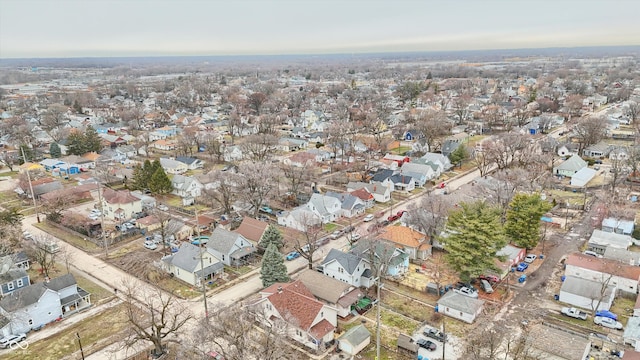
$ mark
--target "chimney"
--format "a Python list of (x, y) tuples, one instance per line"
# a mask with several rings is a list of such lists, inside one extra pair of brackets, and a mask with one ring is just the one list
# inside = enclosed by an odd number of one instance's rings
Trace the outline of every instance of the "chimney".
[(283, 290), (281, 286), (280, 285), (277, 289), (278, 294), (279, 293), (282, 293), (282, 289)]

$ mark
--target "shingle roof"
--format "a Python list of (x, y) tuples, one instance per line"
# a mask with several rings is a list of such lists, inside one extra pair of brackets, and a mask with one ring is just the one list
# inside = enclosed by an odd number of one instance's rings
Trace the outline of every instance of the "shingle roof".
[(358, 325), (353, 327), (346, 332), (337, 339), (342, 342), (347, 342), (356, 347), (364, 342), (366, 339), (371, 337), (371, 334), (364, 325)]
[(249, 240), (253, 241), (254, 243), (258, 243), (262, 237), (268, 226), (268, 223), (249, 217), (244, 217), (242, 222), (238, 228), (234, 231), (240, 234)]
[(382, 239), (401, 245), (413, 248), (416, 248), (423, 244), (427, 237), (427, 236), (422, 234), (407, 227), (403, 226), (389, 226), (385, 228), (385, 230), (379, 237)]
[(17, 279), (19, 279), (27, 276), (27, 272), (25, 270), (21, 269), (9, 269), (9, 270), (1, 274), (0, 275), (0, 284), (5, 284)]
[(306, 269), (300, 273), (297, 279), (305, 285), (315, 297), (331, 304), (336, 304), (340, 298), (342, 296), (353, 286), (347, 283), (331, 278), (311, 269)]
[(616, 288), (612, 283), (607, 286), (604, 294), (601, 293), (605, 284), (601, 282), (579, 278), (575, 276), (567, 276), (563, 282), (560, 291), (570, 294), (577, 295), (590, 299), (599, 299), (604, 303), (608, 303), (609, 298), (613, 295)]
[(14, 291), (0, 300), (0, 305), (5, 311), (10, 312), (20, 309), (35, 303), (41, 298), (46, 291), (51, 291), (42, 283), (37, 283), (32, 285), (21, 288)]
[(483, 306), (484, 302), (483, 300), (476, 299), (451, 291), (449, 291), (440, 298), (437, 302), (439, 306), (447, 307), (463, 312), (467, 314), (476, 314), (479, 309)]
[(611, 274), (636, 281), (640, 278), (640, 266), (636, 266), (626, 265), (614, 260), (599, 258), (579, 253), (573, 253), (568, 256), (565, 262), (565, 265), (570, 266), (574, 266), (603, 273)]
[(345, 270), (349, 274), (353, 274), (357, 267), (363, 260), (362, 258), (354, 254), (349, 253), (345, 253), (339, 250), (332, 248), (322, 262), (323, 265), (327, 264), (333, 261), (337, 261)]
[(291, 283), (277, 283), (268, 288), (272, 292), (268, 299), (278, 312), (288, 322), (294, 324), (305, 331), (309, 331), (314, 321), (323, 307), (323, 304), (316, 300), (313, 295), (304, 285), (301, 281), (295, 281)]
[(114, 204), (129, 204), (139, 201), (141, 200), (131, 194), (129, 190), (124, 190), (116, 191), (109, 188), (106, 188), (103, 193), (103, 197), (107, 203)]
[(45, 283), (45, 286), (50, 289), (55, 291), (59, 291), (70, 286), (77, 285), (77, 282), (74, 276), (70, 273), (69, 273), (53, 279), (52, 279), (47, 283)]
[(243, 239), (245, 243), (244, 247), (251, 243), (240, 234), (226, 230), (218, 226), (212, 233), (209, 241), (205, 246), (210, 249), (215, 250), (223, 254), (229, 254), (239, 237)]
[(188, 242), (183, 242), (180, 246), (178, 251), (169, 257), (164, 258), (163, 261), (171, 264), (179, 268), (189, 272), (193, 272), (199, 264), (200, 258), (200, 249), (199, 247)]

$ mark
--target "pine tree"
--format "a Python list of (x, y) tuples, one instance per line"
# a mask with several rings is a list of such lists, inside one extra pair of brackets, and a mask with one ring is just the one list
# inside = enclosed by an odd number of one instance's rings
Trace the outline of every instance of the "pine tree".
[(454, 166), (459, 164), (466, 159), (468, 154), (466, 148), (463, 144), (460, 144), (449, 156), (449, 158), (451, 162)]
[(274, 244), (278, 251), (284, 244), (282, 235), (278, 228), (273, 225), (269, 225), (266, 230), (259, 244), (262, 248), (268, 248), (270, 244)]
[(67, 138), (67, 153), (71, 155), (82, 155), (86, 153), (85, 146), (84, 138), (83, 134), (79, 133), (78, 131), (74, 131), (69, 134)]
[(102, 140), (99, 136), (96, 130), (92, 126), (88, 126), (85, 131), (84, 136), (84, 148), (85, 152), (100, 152), (102, 149)]
[(495, 264), (496, 253), (507, 244), (503, 229), (500, 222), (500, 210), (489, 206), (481, 201), (473, 203), (460, 203), (460, 209), (450, 213), (446, 224), (447, 236), (440, 239), (446, 250), (445, 260), (460, 276), (464, 280), (469, 280), (478, 276), (489, 269), (498, 270)]
[(269, 244), (263, 256), (261, 267), (260, 275), (263, 287), (267, 287), (279, 282), (289, 282), (290, 280), (283, 257), (274, 244)]
[(153, 174), (149, 180), (148, 185), (151, 192), (158, 194), (165, 194), (171, 192), (173, 188), (171, 181), (165, 172), (163, 168), (158, 168)]
[(509, 204), (506, 216), (505, 228), (505, 232), (507, 236), (515, 245), (531, 249), (537, 246), (540, 236), (541, 217), (552, 208), (551, 204), (541, 199), (540, 194), (530, 194), (520, 193), (515, 195)]
[(58, 144), (54, 142), (52, 142), (50, 146), (50, 147), (49, 151), (52, 158), (59, 158), (61, 155), (61, 150)]

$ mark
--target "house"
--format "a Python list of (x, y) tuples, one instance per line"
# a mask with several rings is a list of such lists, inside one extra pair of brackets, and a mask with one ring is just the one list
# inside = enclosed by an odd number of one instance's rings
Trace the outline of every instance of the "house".
[(98, 135), (102, 140), (102, 144), (105, 146), (109, 147), (114, 148), (118, 146), (125, 145), (126, 141), (121, 137), (116, 135), (106, 134), (98, 134)]
[(372, 208), (375, 204), (374, 196), (370, 193), (364, 188), (360, 188), (362, 189), (355, 190), (350, 192), (350, 194), (358, 198), (363, 202), (366, 210), (367, 209)]
[(187, 167), (188, 170), (194, 170), (205, 167), (204, 166), (204, 164), (202, 160), (196, 158), (190, 157), (176, 157), (175, 160), (184, 163)]
[(306, 149), (310, 143), (306, 139), (292, 138), (280, 138), (278, 144), (278, 149), (282, 151), (288, 152), (295, 151), (302, 149)]
[(403, 140), (407, 141), (411, 141), (421, 139), (425, 137), (425, 136), (420, 130), (414, 129), (408, 129), (403, 135)]
[(91, 306), (90, 293), (79, 287), (75, 278), (71, 273), (52, 279), (44, 284), (46, 287), (54, 291), (59, 295), (60, 301), (59, 305), (61, 309), (63, 318)]
[(367, 288), (373, 285), (374, 281), (368, 260), (352, 253), (345, 253), (339, 250), (332, 248), (322, 262), (323, 268), (323, 274), (330, 277), (344, 282), (357, 287), (361, 286)]
[(225, 146), (224, 148), (223, 155), (224, 161), (228, 162), (232, 162), (242, 160), (244, 156), (244, 155), (240, 147), (236, 145), (231, 145), (233, 146)]
[(63, 164), (64, 164), (64, 162), (58, 159), (44, 159), (38, 163), (47, 171), (51, 171), (56, 168)]
[(628, 235), (619, 234), (611, 232), (604, 232), (604, 231), (595, 229), (592, 233), (587, 245), (587, 249), (603, 256), (607, 248), (614, 248), (627, 250), (633, 243), (633, 239)]
[(583, 156), (595, 158), (602, 158), (609, 155), (610, 148), (609, 144), (603, 142), (599, 142), (599, 143), (586, 147), (583, 151)]
[(526, 256), (526, 249), (522, 248), (516, 247), (510, 244), (508, 244), (496, 253), (497, 256), (504, 256), (509, 267), (515, 267), (519, 263), (523, 261)]
[(9, 255), (7, 255), (0, 257), (0, 272), (3, 269), (7, 270), (12, 268), (28, 270), (30, 269), (30, 263), (29, 259), (24, 251), (20, 251), (20, 252)]
[(393, 184), (395, 191), (410, 192), (415, 190), (416, 183), (412, 177), (407, 175), (401, 174), (395, 174), (389, 179)]
[(396, 162), (399, 167), (403, 166), (404, 163), (408, 163), (412, 160), (407, 156), (402, 155), (398, 155), (387, 153), (383, 158), (384, 160), (388, 160)]
[(640, 253), (633, 251), (629, 251), (625, 249), (620, 249), (612, 247), (607, 247), (604, 252), (603, 257), (607, 259), (615, 260), (619, 262), (627, 264), (632, 265), (640, 266)]
[(341, 211), (340, 216), (350, 218), (364, 214), (365, 210), (365, 203), (359, 198), (348, 193), (327, 192), (325, 196), (333, 197), (339, 200), (341, 204)]
[(581, 188), (586, 186), (595, 176), (597, 174), (597, 170), (588, 167), (584, 167), (578, 171), (571, 177), (570, 184), (572, 186)]
[(351, 253), (368, 260), (369, 264), (375, 268), (379, 267), (381, 264), (385, 264), (383, 276), (395, 277), (406, 274), (409, 268), (409, 256), (405, 251), (400, 248), (397, 248), (395, 244), (383, 242), (377, 242), (366, 239), (363, 239), (349, 251)]
[(587, 162), (577, 155), (572, 155), (571, 157), (563, 162), (557, 167), (553, 168), (553, 173), (558, 176), (564, 176), (571, 177), (580, 170), (585, 167), (587, 167)]
[(619, 162), (628, 160), (630, 155), (629, 152), (628, 148), (624, 147), (616, 146), (609, 151), (609, 155), (608, 156), (610, 160)]
[(244, 217), (240, 225), (234, 232), (238, 233), (248, 240), (252, 242), (254, 246), (257, 246), (260, 242), (269, 225), (268, 223), (246, 216), (248, 217)]
[(469, 139), (469, 134), (465, 132), (459, 132), (461, 133), (456, 133), (450, 137), (446, 138), (442, 146), (441, 152), (443, 156), (449, 157), (451, 153), (453, 153), (459, 146), (463, 144), (468, 143)]
[(408, 255), (409, 259), (416, 260), (424, 260), (431, 256), (432, 252), (432, 247), (429, 241), (429, 237), (408, 227), (402, 226), (388, 226), (378, 237), (379, 239), (393, 244), (404, 251)]
[(156, 140), (150, 145), (153, 147), (159, 150), (167, 151), (171, 151), (175, 150), (177, 146), (175, 141), (171, 140)]
[(557, 152), (558, 156), (564, 157), (576, 155), (578, 154), (579, 147), (578, 144), (572, 143), (566, 143), (568, 144), (558, 145), (557, 148)]
[(306, 205), (307, 208), (321, 219), (322, 223), (328, 223), (334, 221), (340, 217), (341, 211), (341, 203), (337, 198), (316, 193), (313, 193), (309, 201)]
[(286, 325), (286, 333), (288, 337), (312, 349), (319, 349), (324, 348), (325, 344), (334, 340), (334, 333), (337, 326), (337, 310), (315, 299), (313, 295), (300, 280), (289, 283), (276, 283), (260, 291), (262, 298), (254, 305), (261, 308), (260, 312), (264, 314), (262, 321), (268, 326), (273, 326), (279, 323)]
[[(30, 280), (29, 276), (25, 270), (17, 268), (8, 269), (0, 273), (0, 296), (4, 296), (16, 290), (30, 285)], [(2, 265), (6, 267), (7, 263)]]
[(394, 173), (394, 171), (389, 169), (380, 169), (374, 173), (370, 180), (370, 183), (379, 183), (386, 187), (390, 187), (393, 188), (393, 182), (391, 179)]
[(400, 169), (399, 176), (408, 176), (414, 179), (415, 187), (424, 187), (425, 183), (430, 180), (436, 178), (436, 172), (431, 165), (427, 164), (415, 163), (407, 163)]
[(449, 291), (442, 296), (436, 303), (436, 311), (443, 314), (468, 323), (473, 323), (478, 315), (480, 315), (483, 309), (484, 301), (466, 296), (453, 291)]
[(373, 196), (375, 202), (384, 203), (389, 202), (391, 198), (391, 191), (390, 187), (385, 186), (380, 183), (371, 183), (371, 184), (360, 182), (349, 182), (347, 185), (347, 191), (352, 192), (357, 190), (364, 189)]
[(4, 297), (0, 301), (0, 315), (10, 319), (10, 323), (11, 333), (15, 333), (28, 332), (33, 329), (49, 323), (62, 317), (62, 310), (59, 296), (56, 291), (48, 288), (42, 283), (38, 283), (21, 288)]
[(256, 250), (252, 242), (245, 238), (241, 234), (229, 231), (219, 227), (212, 232), (210, 239), (213, 241), (210, 241), (206, 244), (207, 250), (217, 258), (224, 264), (228, 266), (238, 266), (244, 264), (253, 254)]
[(102, 208), (103, 216), (109, 219), (117, 221), (124, 221), (133, 218), (135, 214), (142, 212), (142, 201), (138, 198), (132, 195), (130, 191), (126, 190), (113, 190), (109, 188), (105, 188), (102, 195)]
[(305, 231), (309, 227), (317, 226), (323, 223), (321, 217), (309, 209), (306, 205), (302, 205), (293, 209), (290, 211), (284, 211), (277, 214), (277, 223), (279, 225), (295, 229), (301, 231)]
[(592, 311), (599, 310), (609, 310), (615, 297), (616, 286), (605, 282), (589, 280), (573, 276), (567, 276), (562, 284), (559, 295), (559, 301), (570, 305)]
[(343, 334), (337, 339), (339, 349), (348, 356), (352, 357), (356, 355), (370, 344), (371, 338), (371, 334), (364, 325), (361, 324), (351, 328)]
[(359, 288), (347, 283), (335, 279), (310, 269), (305, 269), (298, 275), (297, 280), (301, 281), (311, 292), (315, 298), (336, 309), (338, 316), (345, 318), (351, 314), (351, 306), (359, 301), (364, 295)]
[(199, 197), (204, 187), (202, 183), (196, 178), (192, 176), (174, 175), (171, 180), (173, 188), (172, 194), (177, 195), (183, 198), (192, 198)]
[(204, 247), (200, 247), (187, 242), (182, 242), (177, 252), (163, 257), (161, 261), (163, 269), (174, 277), (194, 286), (201, 286), (201, 279), (208, 281), (213, 279), (224, 271), (224, 264)]
[(160, 162), (161, 166), (165, 171), (168, 174), (182, 174), (188, 171), (187, 165), (181, 162), (168, 158), (160, 158)]
[(442, 154), (438, 153), (427, 153), (420, 157), (422, 163), (427, 164), (432, 163), (437, 166), (437, 169), (433, 169), (437, 176), (440, 176), (443, 172), (447, 171), (453, 167), (448, 157)]
[(640, 266), (635, 266), (621, 263), (615, 260), (596, 257), (579, 253), (574, 253), (569, 255), (565, 261), (565, 276), (573, 276), (602, 283), (606, 282), (617, 287), (618, 290), (629, 294), (636, 295), (638, 290), (638, 283), (640, 279)]
[(601, 226), (602, 231), (607, 232), (612, 232), (617, 234), (632, 235), (635, 227), (634, 221), (630, 220), (623, 220), (614, 218), (610, 217), (612, 218), (607, 218), (603, 219)]

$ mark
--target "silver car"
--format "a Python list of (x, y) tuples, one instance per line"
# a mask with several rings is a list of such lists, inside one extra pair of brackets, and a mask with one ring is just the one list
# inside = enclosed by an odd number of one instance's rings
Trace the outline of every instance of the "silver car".
[(10, 335), (0, 340), (0, 347), (2, 348), (6, 348), (19, 343), (25, 340), (26, 340), (26, 334), (22, 333), (19, 333), (21, 334)]
[(607, 317), (596, 316), (595, 318), (594, 316), (594, 323), (601, 326), (613, 329), (621, 330), (623, 329), (623, 325), (619, 322)]

